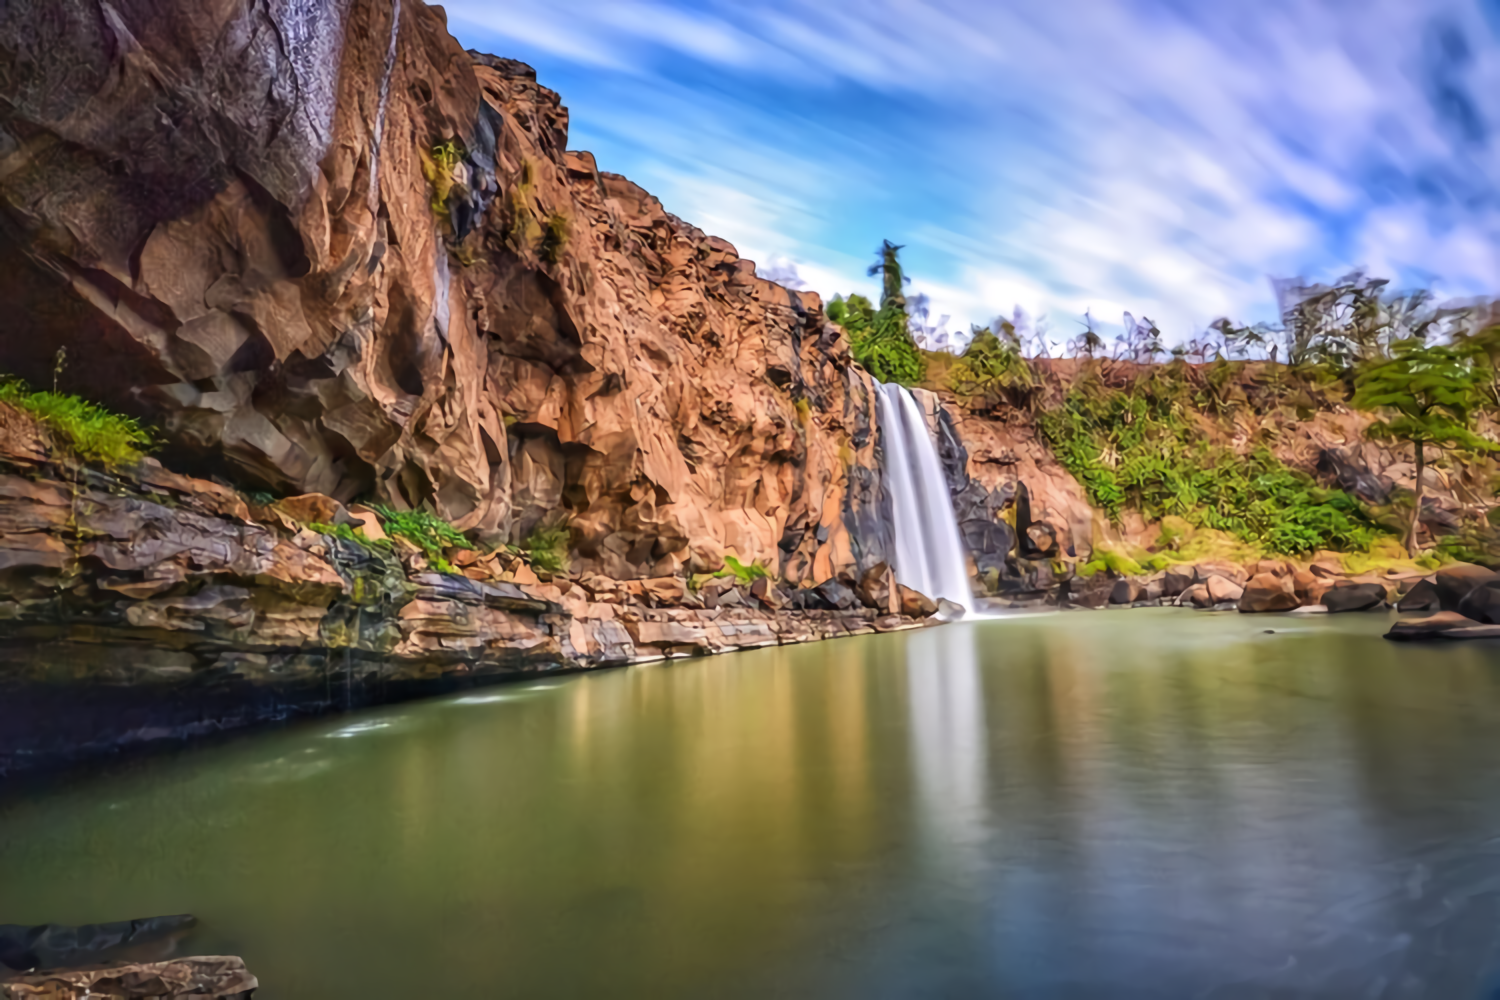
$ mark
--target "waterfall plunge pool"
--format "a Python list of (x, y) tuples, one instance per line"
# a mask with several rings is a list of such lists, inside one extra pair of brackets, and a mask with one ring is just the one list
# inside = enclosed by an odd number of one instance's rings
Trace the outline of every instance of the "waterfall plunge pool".
[(1500, 676), (1491, 645), (1420, 648), (1383, 642), (1386, 615), (1302, 619), (1161, 610), (1051, 614), (755, 651), (499, 688), (321, 721), (128, 765), (0, 803), (0, 923), (83, 923), (188, 911), (203, 919), (192, 952), (243, 954), (268, 1000), (338, 996), (959, 998), (1479, 997), (1500, 960)]

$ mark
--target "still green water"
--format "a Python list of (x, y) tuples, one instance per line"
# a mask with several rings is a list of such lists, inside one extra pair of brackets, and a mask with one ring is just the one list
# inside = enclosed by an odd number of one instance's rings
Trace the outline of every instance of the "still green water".
[(1136, 610), (992, 621), (660, 665), (505, 687), (303, 725), (114, 770), (0, 804), (0, 922), (91, 922), (190, 911), (204, 920), (190, 950), (244, 955), (267, 997), (1037, 998), (1478, 997), (1500, 969), (1500, 646), (1408, 647), (1383, 642), (1385, 615), (1317, 619)]

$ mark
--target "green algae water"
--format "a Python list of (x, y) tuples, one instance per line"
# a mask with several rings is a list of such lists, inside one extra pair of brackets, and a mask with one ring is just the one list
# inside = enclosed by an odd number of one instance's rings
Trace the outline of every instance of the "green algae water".
[(313, 723), (136, 763), (0, 802), (0, 923), (83, 923), (182, 912), (202, 918), (191, 952), (241, 954), (263, 985), (258, 997), (1046, 998), (1481, 997), (1500, 973), (1500, 646), (1411, 647), (1383, 642), (1386, 616), (1258, 617), (1163, 610), (1064, 614), (957, 625), (512, 685)]

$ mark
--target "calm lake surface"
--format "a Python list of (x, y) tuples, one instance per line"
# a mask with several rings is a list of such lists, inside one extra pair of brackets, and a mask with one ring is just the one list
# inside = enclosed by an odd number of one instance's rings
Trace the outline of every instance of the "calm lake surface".
[(0, 803), (0, 922), (92, 922), (190, 911), (204, 920), (189, 949), (243, 955), (267, 999), (340, 997), (965, 998), (1488, 998), (1500, 975), (1500, 645), (1402, 646), (1384, 642), (1385, 615), (1307, 618), (1135, 610), (990, 621), (549, 680), (357, 714), (146, 761)]

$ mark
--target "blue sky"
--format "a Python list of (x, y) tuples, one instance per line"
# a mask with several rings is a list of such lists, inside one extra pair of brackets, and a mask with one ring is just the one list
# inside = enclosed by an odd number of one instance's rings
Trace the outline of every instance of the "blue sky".
[(930, 321), (960, 332), (1019, 306), (1063, 338), (1076, 334), (1085, 308), (1109, 329), (1125, 310), (1157, 320), (1169, 341), (1181, 341), (1223, 314), (1248, 322), (1275, 318), (1269, 276), (1305, 275), (1327, 281), (1356, 267), (1456, 298), (1500, 290), (1500, 0), (1037, 0), (1028, 3), (821, 0), (817, 3), (641, 0), (457, 0), (446, 4), (452, 30), (465, 45), (529, 62), (571, 110), (571, 147), (595, 152), (601, 168), (628, 175), (685, 220), (731, 241), (766, 274), (791, 278), (820, 293), (877, 290), (864, 271), (883, 237), (902, 244), (914, 291), (930, 299)]

